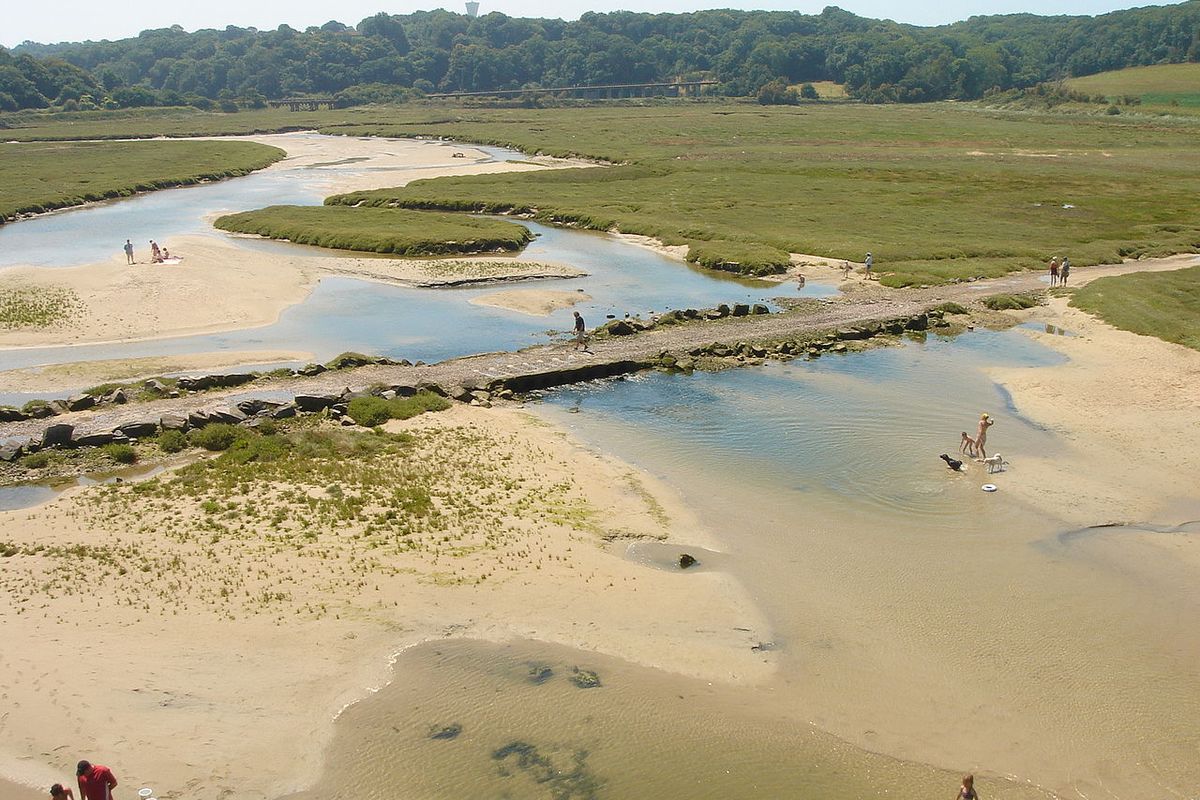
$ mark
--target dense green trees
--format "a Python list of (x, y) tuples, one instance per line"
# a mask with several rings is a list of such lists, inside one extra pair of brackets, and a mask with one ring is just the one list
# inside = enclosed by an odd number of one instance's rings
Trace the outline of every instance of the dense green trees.
[(1093, 17), (989, 16), (931, 29), (863, 18), (831, 6), (818, 15), (783, 12), (715, 10), (683, 14), (587, 13), (577, 21), (512, 18), (496, 12), (475, 19), (438, 9), (399, 16), (379, 13), (351, 27), (335, 21), (299, 32), (285, 25), (271, 31), (230, 27), (188, 33), (178, 27), (147, 31), (127, 40), (45, 45), (25, 43), (13, 54), (0, 49), (0, 108), (39, 107), (71, 100), (121, 105), (253, 101), (297, 94), (337, 95), (347, 104), (370, 99), (403, 99), (407, 91), (460, 91), (655, 81), (682, 76), (714, 77), (727, 95), (756, 95), (765, 84), (831, 80), (845, 83), (851, 96), (873, 102), (976, 98), (990, 90), (1027, 87), (1043, 81), (1134, 65), (1200, 60), (1200, 0), (1175, 5), (1134, 9)]

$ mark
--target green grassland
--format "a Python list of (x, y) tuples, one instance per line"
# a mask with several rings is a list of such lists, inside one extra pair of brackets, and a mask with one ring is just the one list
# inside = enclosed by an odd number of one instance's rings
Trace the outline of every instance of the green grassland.
[(456, 255), (499, 250), (518, 250), (532, 239), (532, 234), (523, 226), (500, 220), (484, 219), (457, 214), (382, 208), (353, 208), (342, 206), (272, 206), (267, 208), (223, 216), (216, 220), (215, 226), (228, 231), (258, 235), (329, 248), (393, 254), (405, 256)]
[(959, 104), (869, 106), (837, 103), (774, 108), (729, 101), (650, 104), (622, 103), (555, 109), (466, 108), (428, 104), (297, 113), (269, 110), (224, 114), (158, 108), (122, 117), (31, 114), (1, 116), (6, 136), (44, 138), (84, 132), (96, 136), (237, 132), (315, 128), (330, 134), (439, 137), (513, 146), (527, 152), (608, 160), (618, 166), (431, 179), (400, 188), (330, 198), (329, 203), (462, 211), (523, 210), (542, 220), (656, 236), (668, 243), (687, 245), (692, 259), (706, 266), (759, 273), (781, 270), (790, 252), (860, 261), (870, 250), (885, 284), (932, 284), (1041, 266), (1050, 254), (1067, 255), (1080, 266), (1133, 256), (1192, 251), (1200, 247), (1200, 222), (1193, 210), (1200, 173), (1200, 129), (1191, 119), (997, 111)]
[(1075, 292), (1071, 300), (1072, 305), (1094, 314), (1115, 327), (1135, 333), (1152, 336), (1200, 351), (1200, 266), (1167, 272), (1139, 273), (1097, 279)]
[(655, 236), (668, 243), (688, 245), (696, 260), (740, 262), (750, 248), (758, 264), (782, 268), (786, 252), (859, 260), (870, 250), (885, 281), (893, 285), (937, 283), (1036, 267), (1052, 254), (1068, 254), (1076, 265), (1118, 261), (1123, 257), (1189, 251), (1200, 247), (1200, 222), (1193, 211), (1200, 172), (1200, 132), (1193, 125), (1142, 120), (997, 113), (949, 105), (905, 106), (822, 105), (766, 108), (728, 104), (541, 110), (462, 110), (452, 122), (406, 123), (358, 127), (358, 134), (439, 136), (515, 146), (527, 152), (588, 156), (618, 163), (612, 167), (432, 179), (414, 182), (403, 188), (353, 193), (326, 199), (334, 203), (482, 211), (517, 210), (550, 221)]
[(78, 205), (86, 202), (127, 196), (139, 192), (246, 174), (269, 165), (286, 155), (278, 148), (247, 142), (156, 141), (151, 142), (0, 143), (0, 221), (19, 215)]
[(1136, 67), (1070, 79), (1065, 82), (1070, 89), (1092, 95), (1103, 95), (1113, 100), (1134, 97), (1139, 99), (1143, 105), (1157, 107), (1176, 107), (1183, 110), (1200, 111), (1200, 63), (1183, 63)]

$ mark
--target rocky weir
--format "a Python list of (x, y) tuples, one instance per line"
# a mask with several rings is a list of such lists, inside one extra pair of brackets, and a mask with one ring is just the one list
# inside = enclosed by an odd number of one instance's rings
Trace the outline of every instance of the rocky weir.
[[(482, 354), (431, 364), (359, 356), (263, 376), (247, 373), (193, 376), (179, 379), (173, 387), (148, 381), (143, 387), (158, 399), (132, 401), (132, 386), (114, 388), (100, 395), (81, 395), (15, 409), (0, 409), (0, 461), (12, 461), (41, 449), (98, 446), (154, 436), (164, 430), (186, 430), (217, 422), (250, 425), (300, 414), (323, 414), (352, 425), (345, 412), (350, 399), (361, 396), (403, 397), (424, 389), (457, 401), (484, 405), (528, 392), (656, 368), (682, 370), (760, 363), (765, 359), (817, 358), (823, 354), (845, 352), (872, 338), (951, 327), (937, 307), (946, 302), (983, 299), (978, 286), (969, 296), (957, 286), (810, 302), (782, 313), (772, 313), (764, 306), (728, 306), (672, 311), (650, 320), (616, 319), (597, 329), (588, 350), (577, 350), (573, 341), (534, 346), (520, 351)], [(1002, 288), (1013, 291), (1011, 277)], [(1041, 288), (1035, 282), (1024, 289)]]

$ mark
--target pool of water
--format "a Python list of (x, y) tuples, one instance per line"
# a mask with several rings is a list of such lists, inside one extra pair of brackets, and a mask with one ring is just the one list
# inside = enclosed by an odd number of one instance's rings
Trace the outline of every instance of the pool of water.
[[(1057, 459), (1072, 447), (1021, 414), (984, 370), (996, 366), (1051, 367), (1064, 359), (1018, 332), (977, 331), (947, 342), (937, 338), (841, 357), (693, 375), (651, 374), (556, 390), (546, 396), (542, 412), (600, 449), (639, 465), (676, 488), (728, 551), (708, 566), (730, 573), (747, 587), (772, 624), (781, 675), (767, 690), (775, 704), (863, 749), (1029, 780), (1065, 796), (1136, 798), (1165, 793), (1190, 798), (1200, 789), (1193, 767), (1200, 740), (1193, 722), (1200, 709), (1200, 631), (1190, 621), (1200, 617), (1200, 590), (1152, 525), (1137, 527), (1147, 535), (1069, 535), (1056, 515), (1022, 500), (1022, 461)], [(967, 473), (950, 472), (937, 455), (957, 455), (960, 431), (971, 431), (983, 410), (998, 420), (989, 435), (989, 452), (1002, 451), (1011, 466), (996, 475), (969, 461)], [(886, 785), (896, 777), (885, 768), (872, 773)], [(906, 786), (899, 796), (926, 796), (918, 786)], [(984, 482), (999, 485), (996, 494), (979, 491)]]

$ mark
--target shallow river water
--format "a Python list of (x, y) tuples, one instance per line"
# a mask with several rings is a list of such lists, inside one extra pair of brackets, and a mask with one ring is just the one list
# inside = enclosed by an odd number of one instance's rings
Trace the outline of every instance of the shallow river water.
[[(1061, 454), (1066, 446), (1020, 413), (979, 368), (984, 365), (1049, 366), (1062, 359), (1018, 332), (980, 332), (950, 342), (935, 339), (850, 356), (686, 376), (654, 374), (563, 389), (547, 395), (542, 411), (593, 445), (640, 465), (679, 489), (724, 546), (706, 567), (726, 570), (747, 586), (775, 629), (770, 647), (779, 672), (766, 686), (739, 688), (697, 682), (608, 659), (533, 642), (429, 644), (404, 653), (396, 663), (395, 681), (339, 719), (325, 779), (308, 797), (383, 797), (376, 785), (411, 786), (418, 797), (619, 798), (929, 797), (954, 792), (959, 771), (975, 771), (987, 797), (1196, 797), (1200, 703), (1200, 592), (1180, 565), (1120, 532), (1067, 533), (1055, 517), (1026, 506), (1006, 485), (1019, 476), (1021, 453)], [(999, 420), (989, 439), (1012, 463), (1007, 473), (949, 473), (936, 454), (957, 451), (958, 433), (987, 409)], [(567, 680), (573, 666), (597, 670), (604, 685), (581, 691)], [(529, 681), (530, 664), (551, 665), (554, 677), (543, 685)], [(652, 562), (657, 548), (633, 545), (627, 557)], [(431, 729), (462, 725), (455, 739), (429, 738)]]

